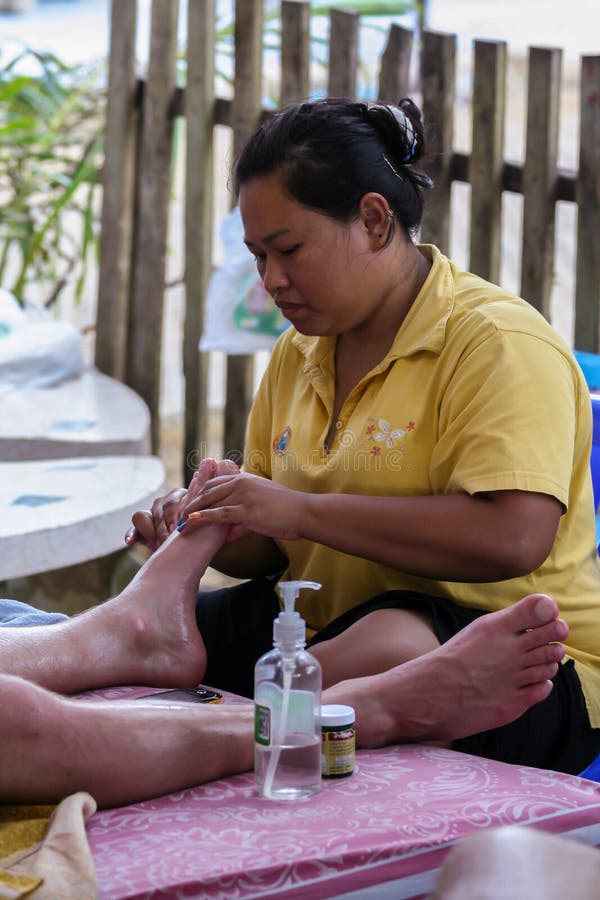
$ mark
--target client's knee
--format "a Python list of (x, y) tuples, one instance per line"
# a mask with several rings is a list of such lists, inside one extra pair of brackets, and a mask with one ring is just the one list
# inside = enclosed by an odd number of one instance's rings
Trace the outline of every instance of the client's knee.
[(600, 875), (600, 854), (598, 850), (579, 844), (575, 841), (520, 826), (503, 826), (484, 830), (466, 838), (450, 852), (443, 866), (430, 900), (466, 900), (471, 897), (480, 900), (507, 900), (514, 897), (522, 897), (528, 900), (561, 900), (566, 895), (577, 896), (579, 900), (593, 900), (597, 895), (597, 886)]

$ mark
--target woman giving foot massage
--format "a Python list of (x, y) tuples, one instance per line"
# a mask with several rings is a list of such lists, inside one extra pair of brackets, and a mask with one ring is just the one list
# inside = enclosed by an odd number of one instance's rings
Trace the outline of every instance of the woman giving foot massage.
[[(577, 773), (600, 753), (600, 580), (590, 473), (591, 413), (587, 385), (569, 350), (547, 322), (524, 301), (452, 264), (435, 246), (415, 244), (428, 178), (417, 166), (425, 148), (420, 112), (409, 99), (393, 105), (326, 99), (286, 108), (260, 127), (238, 157), (233, 174), (247, 243), (266, 288), (291, 324), (276, 344), (250, 413), (242, 472), (230, 461), (203, 460), (187, 491), (179, 488), (135, 515), (126, 543), (143, 542), (154, 552), (122, 594), (73, 618), (49, 625), (0, 628), (0, 695), (5, 739), (0, 747), (0, 801), (52, 800), (83, 788), (102, 805), (130, 802), (252, 767), (252, 706), (156, 708), (68, 699), (67, 694), (110, 684), (209, 685), (251, 696), (254, 663), (271, 644), (278, 578), (317, 580), (323, 589), (297, 603), (308, 628), (311, 651), (323, 664), (324, 702), (347, 702), (356, 708), (359, 746), (408, 741), (440, 742), (481, 756)], [(245, 581), (235, 587), (197, 594), (199, 580), (208, 564)]]

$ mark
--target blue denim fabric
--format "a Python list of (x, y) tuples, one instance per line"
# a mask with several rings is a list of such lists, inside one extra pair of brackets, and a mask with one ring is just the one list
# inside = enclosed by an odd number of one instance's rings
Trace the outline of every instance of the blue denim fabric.
[(53, 624), (68, 619), (67, 615), (61, 613), (49, 612), (37, 609), (29, 604), (14, 600), (0, 598), (0, 627), (22, 627)]

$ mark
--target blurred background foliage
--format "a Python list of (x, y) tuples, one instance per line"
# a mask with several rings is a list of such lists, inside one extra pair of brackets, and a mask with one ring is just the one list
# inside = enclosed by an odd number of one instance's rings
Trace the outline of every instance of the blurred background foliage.
[(74, 282), (76, 296), (82, 291), (90, 254), (98, 247), (98, 205), (96, 196), (100, 180), (105, 92), (105, 63), (68, 66), (54, 55), (26, 48), (0, 68), (0, 283), (22, 302), (31, 283), (48, 285), (48, 294), (43, 302), (50, 306), (67, 282)]

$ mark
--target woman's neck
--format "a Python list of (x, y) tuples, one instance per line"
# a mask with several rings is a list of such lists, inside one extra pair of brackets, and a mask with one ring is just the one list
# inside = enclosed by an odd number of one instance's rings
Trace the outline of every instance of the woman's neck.
[(373, 365), (383, 359), (392, 345), (397, 333), (424, 284), (429, 274), (432, 265), (430, 260), (422, 254), (414, 243), (402, 243), (400, 250), (390, 253), (390, 261), (382, 273), (381, 300), (371, 315), (352, 330), (338, 336), (338, 348), (341, 343), (364, 359), (368, 357), (373, 359)]

